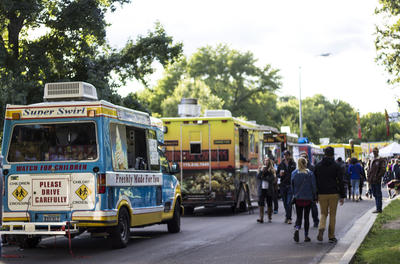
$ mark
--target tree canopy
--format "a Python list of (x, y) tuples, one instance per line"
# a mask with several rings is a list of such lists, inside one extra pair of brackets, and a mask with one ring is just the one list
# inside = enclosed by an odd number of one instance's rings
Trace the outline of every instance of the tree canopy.
[(399, 28), (400, 20), (400, 2), (392, 0), (380, 0), (379, 5), (375, 12), (378, 15), (382, 18), (381, 25), (376, 26), (376, 39), (375, 44), (377, 52), (377, 61), (385, 66), (386, 70), (390, 75), (388, 82), (393, 84), (400, 82), (400, 48), (399, 44), (400, 40), (400, 26)]
[(64, 81), (87, 81), (96, 87), (101, 98), (114, 102), (122, 102), (120, 97), (114, 89), (130, 79), (136, 79), (146, 84), (146, 76), (154, 72), (152, 62), (157, 61), (164, 66), (170, 63), (182, 53), (182, 43), (173, 43), (172, 37), (168, 36), (160, 24), (156, 24), (154, 29), (145, 36), (139, 36), (135, 41), (129, 40), (121, 50), (112, 49), (106, 42), (106, 26), (105, 15), (107, 11), (114, 11), (118, 5), (123, 5), (131, 0), (64, 0), (60, 1), (38, 0), (1, 0), (0, 5), (0, 78), (1, 117), (3, 115), (5, 103), (24, 104), (42, 101), (44, 83)]
[[(230, 110), (234, 116), (245, 116), (251, 120), (257, 120), (263, 123), (270, 123), (275, 119), (270, 117), (276, 114), (275, 109), (272, 109), (276, 99), (274, 92), (280, 88), (281, 84), (277, 69), (273, 69), (271, 65), (260, 67), (256, 66), (256, 60), (251, 52), (242, 52), (232, 49), (226, 45), (220, 44), (215, 47), (208, 46), (201, 48), (188, 59), (183, 56), (178, 62), (167, 67), (163, 77), (154, 88), (143, 91), (139, 96), (144, 104), (148, 106), (152, 113), (161, 116), (177, 116), (177, 105), (183, 97), (200, 95), (208, 100), (199, 100), (203, 109), (220, 108)], [(171, 102), (175, 106), (168, 106)], [(267, 113), (268, 107), (272, 108)]]
[[(233, 116), (241, 116), (261, 124), (274, 126), (278, 128), (283, 125), (290, 126), (293, 132), (299, 133), (299, 124), (298, 98), (291, 96), (278, 97), (277, 93), (282, 85), (279, 70), (268, 64), (260, 66), (251, 51), (241, 52), (223, 44), (202, 47), (188, 58), (182, 55), (182, 44), (174, 42), (159, 23), (144, 36), (139, 36), (134, 40), (129, 40), (121, 50), (110, 47), (106, 39), (106, 12), (115, 11), (118, 6), (131, 2), (131, 0), (1, 0), (0, 8), (0, 115), (3, 120), (5, 104), (28, 104), (42, 101), (44, 84), (49, 82), (70, 81), (85, 81), (94, 85), (102, 99), (151, 113), (155, 116), (177, 116), (177, 106), (183, 97), (197, 97), (203, 109), (226, 109), (231, 111)], [(321, 94), (303, 100), (303, 133), (317, 144), (320, 137), (330, 137), (331, 141), (344, 142), (356, 137), (356, 111), (348, 103), (338, 100), (330, 101)], [(384, 65), (391, 76), (391, 83), (400, 83), (400, 49), (399, 45), (400, 33), (398, 16), (400, 12), (400, 5), (399, 1), (381, 0), (377, 13), (389, 17), (386, 24), (377, 28), (376, 46), (378, 53), (377, 60)], [(363, 140), (374, 141), (387, 140), (385, 130), (385, 120), (383, 114), (371, 113), (361, 118)], [(131, 93), (123, 99), (116, 92), (116, 88), (127, 83), (131, 79), (139, 80), (146, 86), (145, 90), (138, 93)], [(155, 87), (148, 87), (146, 80), (154, 71), (154, 62), (159, 62), (165, 69), (165, 73)], [(395, 140), (400, 137), (400, 130), (398, 124), (391, 124), (391, 134)]]

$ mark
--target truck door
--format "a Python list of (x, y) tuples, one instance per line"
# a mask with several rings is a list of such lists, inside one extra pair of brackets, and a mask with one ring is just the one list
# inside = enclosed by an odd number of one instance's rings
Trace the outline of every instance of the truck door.
[(181, 124), (180, 131), (180, 158), (182, 166), (181, 167), (181, 182), (186, 193), (207, 193), (211, 192), (211, 157), (210, 126), (208, 123), (204, 124), (196, 122), (196, 124)]

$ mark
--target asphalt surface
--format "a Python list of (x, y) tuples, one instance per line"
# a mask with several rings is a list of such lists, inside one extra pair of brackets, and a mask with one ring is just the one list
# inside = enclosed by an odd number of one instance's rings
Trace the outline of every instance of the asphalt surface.
[[(177, 234), (168, 234), (166, 225), (159, 225), (138, 229), (132, 229), (130, 242), (126, 249), (112, 250), (106, 240), (102, 238), (92, 238), (86, 233), (72, 240), (72, 254), (69, 252), (68, 239), (61, 237), (53, 237), (43, 240), (37, 248), (21, 250), (16, 246), (12, 245), (3, 247), (3, 253), (7, 258), (2, 259), (2, 263), (147, 263), (158, 263), (162, 264), (183, 263), (205, 263), (209, 264), (220, 263), (240, 264), (245, 263), (317, 263), (336, 246), (327, 242), (327, 231), (323, 242), (316, 241), (317, 228), (310, 227), (311, 243), (304, 243), (304, 231), (300, 230), (300, 243), (293, 242), (293, 225), (285, 224), (282, 204), (280, 203), (279, 213), (273, 216), (272, 223), (266, 223), (260, 224), (256, 222), (258, 215), (258, 208), (254, 208), (254, 214), (244, 213), (233, 215), (229, 208), (196, 209), (195, 215), (182, 217), (182, 231)], [(346, 200), (344, 206), (338, 206), (336, 229), (336, 235), (339, 240), (345, 236), (357, 220), (375, 206), (374, 200), (365, 199), (358, 203)]]

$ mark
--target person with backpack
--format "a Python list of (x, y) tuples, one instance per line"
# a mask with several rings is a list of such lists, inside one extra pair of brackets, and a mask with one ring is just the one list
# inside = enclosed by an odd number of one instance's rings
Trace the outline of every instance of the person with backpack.
[(292, 172), (291, 179), (291, 184), (294, 196), (293, 195), (293, 200), (296, 210), (296, 217), (294, 237), (294, 241), (299, 243), (299, 231), (301, 227), (302, 223), (303, 213), (304, 213), (304, 242), (310, 242), (311, 240), (308, 235), (309, 233), (309, 216), (311, 209), (312, 204), (316, 197), (316, 184), (315, 177), (312, 171), (307, 168), (307, 161), (304, 157), (300, 157), (297, 164), (299, 168)]
[(345, 189), (346, 199), (347, 197), (347, 192), (348, 194), (348, 199), (351, 199), (351, 188), (352, 190), (350, 175), (348, 172), (348, 169), (351, 163), (351, 158), (347, 158), (346, 162), (345, 163), (343, 174), (343, 178)]

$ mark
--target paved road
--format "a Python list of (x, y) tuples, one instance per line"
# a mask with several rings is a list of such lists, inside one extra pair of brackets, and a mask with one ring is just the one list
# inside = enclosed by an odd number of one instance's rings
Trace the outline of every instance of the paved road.
[[(317, 263), (334, 245), (327, 243), (327, 236), (322, 243), (316, 241), (317, 228), (310, 228), (311, 243), (302, 242), (304, 238), (301, 230), (300, 243), (294, 243), (293, 238), (293, 226), (283, 223), (284, 217), (281, 203), (279, 214), (273, 216), (273, 223), (256, 224), (258, 207), (254, 209), (254, 214), (243, 213), (235, 215), (231, 215), (229, 208), (207, 209), (196, 210), (195, 216), (182, 217), (182, 231), (177, 234), (169, 234), (165, 225), (154, 226), (141, 229), (132, 229), (131, 240), (127, 248), (118, 250), (111, 250), (105, 240), (100, 238), (92, 238), (88, 235), (84, 234), (72, 240), (72, 246), (75, 257), (71, 256), (68, 250), (68, 240), (63, 237), (51, 238), (42, 241), (37, 249), (28, 249), (21, 251), (15, 246), (8, 246), (3, 248), (3, 254), (12, 255), (20, 258), (12, 258), (2, 259), (6, 263), (138, 263), (142, 264), (153, 263), (165, 264), (180, 263), (205, 263), (209, 264), (218, 263), (241, 263)], [(374, 206), (374, 200), (367, 200), (357, 203), (346, 200), (344, 206), (338, 208), (337, 225), (337, 237), (340, 239), (357, 219)]]

